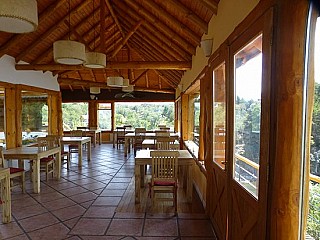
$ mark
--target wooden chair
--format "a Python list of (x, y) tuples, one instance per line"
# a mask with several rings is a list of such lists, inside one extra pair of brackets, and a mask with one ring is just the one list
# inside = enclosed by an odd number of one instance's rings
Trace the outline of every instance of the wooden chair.
[(59, 139), (60, 140), (55, 140), (59, 142), (59, 145), (61, 149), (61, 161), (64, 162), (64, 160), (67, 164), (67, 167), (68, 171), (71, 163), (70, 155), (70, 152), (65, 150), (63, 144), (61, 143), (62, 137), (63, 136), (55, 135), (47, 135), (47, 137), (50, 137)]
[(134, 156), (136, 153), (136, 151), (142, 149), (142, 143), (145, 138), (146, 133), (146, 129), (144, 128), (135, 128), (135, 132), (134, 149)]
[[(46, 181), (48, 181), (48, 176), (51, 172), (53, 178), (54, 174), (55, 168), (55, 160), (54, 156), (48, 156), (50, 157), (45, 157), (40, 159), (40, 172), (45, 172), (46, 176)], [(59, 147), (60, 145), (60, 139), (55, 137), (38, 137), (37, 140), (39, 150), (45, 150), (49, 148), (55, 147)]]
[[(157, 150), (159, 151), (151, 151), (150, 154), (152, 158), (152, 174), (150, 186), (151, 192), (152, 208), (154, 209), (156, 201), (173, 201), (174, 206), (175, 214), (177, 214), (177, 202), (178, 168), (178, 160), (179, 152), (177, 151)], [(172, 195), (172, 197), (169, 196)]]
[[(9, 168), (10, 172), (10, 182), (11, 188), (13, 188), (19, 186), (21, 187), (23, 193), (25, 193), (25, 172), (23, 168), (19, 168), (11, 167)], [(3, 153), (3, 148), (4, 147), (0, 146), (0, 167), (4, 168), (5, 161)], [(20, 184), (15, 184), (14, 181), (16, 179), (20, 178)]]
[[(69, 150), (69, 155), (71, 158), (71, 153), (77, 153), (79, 152), (78, 145), (76, 144), (71, 144), (68, 146)], [(71, 136), (74, 137), (83, 137), (83, 131), (79, 129), (75, 130), (72, 130), (70, 133)]]
[(116, 139), (117, 149), (118, 149), (120, 144), (125, 144), (125, 137), (126, 131), (126, 127), (116, 127)]

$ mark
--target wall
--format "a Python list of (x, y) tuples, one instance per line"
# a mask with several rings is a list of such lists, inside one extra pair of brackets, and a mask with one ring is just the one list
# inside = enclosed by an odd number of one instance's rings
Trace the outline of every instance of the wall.
[(5, 55), (0, 58), (0, 82), (6, 82), (16, 84), (20, 84), (51, 90), (56, 91), (60, 91), (59, 85), (57, 81), (57, 76), (53, 76), (51, 72), (47, 72), (43, 73), (42, 71), (25, 71), (21, 70), (17, 71), (15, 68), (15, 59), (9, 55)]
[[(208, 34), (203, 36), (202, 40), (203, 39), (213, 38), (213, 45), (212, 54), (222, 44), (233, 31), (236, 27), (253, 9), (259, 2), (259, 0), (243, 0), (239, 1), (229, 0), (220, 0), (217, 15), (212, 17), (208, 27)], [(194, 81), (207, 64), (208, 58), (204, 56), (203, 51), (199, 45), (196, 50), (196, 54), (192, 58), (192, 69), (185, 72), (185, 73), (181, 81), (182, 87), (181, 91), (186, 90), (190, 84)], [(176, 98), (180, 96), (180, 92), (177, 88)]]

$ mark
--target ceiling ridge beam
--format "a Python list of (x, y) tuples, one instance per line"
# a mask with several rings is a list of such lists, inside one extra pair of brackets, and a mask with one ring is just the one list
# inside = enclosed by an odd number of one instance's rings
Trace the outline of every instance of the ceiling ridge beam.
[[(159, 69), (174, 70), (172, 69), (179, 70), (186, 70), (191, 69), (193, 63), (185, 61), (133, 61), (129, 62), (126, 61), (122, 62), (107, 62), (106, 69), (131, 69), (129, 68), (136, 69)], [(16, 64), (15, 66), (16, 70), (32, 70), (49, 71), (60, 70), (58, 71), (71, 70), (82, 70), (87, 68), (81, 65), (74, 65), (54, 64)]]
[(211, 0), (201, 0), (201, 4), (203, 5), (211, 11), (216, 15), (218, 10), (218, 3), (215, 2)]

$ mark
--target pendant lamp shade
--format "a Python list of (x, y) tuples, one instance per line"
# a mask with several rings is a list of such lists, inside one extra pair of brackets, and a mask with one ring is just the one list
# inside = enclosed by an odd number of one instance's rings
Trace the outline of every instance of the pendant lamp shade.
[(86, 58), (85, 49), (85, 45), (81, 43), (75, 41), (67, 40), (60, 40), (53, 43), (53, 51), (54, 61), (57, 63), (71, 65), (77, 65), (82, 64), (85, 62)]
[(123, 79), (123, 82), (122, 87), (125, 87), (129, 86), (129, 79)]
[(112, 77), (107, 77), (107, 85), (111, 87), (122, 87), (123, 85), (123, 79), (124, 81), (123, 77), (117, 76), (110, 76)]
[(106, 55), (102, 53), (96, 52), (87, 52), (86, 55), (86, 60), (84, 64), (85, 67), (92, 68), (105, 68), (106, 66)]
[(133, 92), (134, 90), (134, 85), (128, 84), (130, 85), (122, 87), (122, 91), (125, 92)]
[(100, 94), (100, 87), (90, 87), (90, 94)]
[(0, 31), (3, 31), (13, 33), (26, 33), (30, 32), (35, 31), (38, 25), (38, 21), (37, 0), (0, 0)]

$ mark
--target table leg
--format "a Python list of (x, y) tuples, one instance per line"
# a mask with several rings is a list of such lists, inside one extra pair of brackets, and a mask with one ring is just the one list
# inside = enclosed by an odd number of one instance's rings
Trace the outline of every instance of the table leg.
[(99, 145), (101, 145), (102, 141), (101, 136), (101, 131), (100, 133), (99, 131), (98, 136)]
[(140, 187), (143, 188), (144, 187), (145, 175), (145, 169), (146, 165), (140, 165)]
[(59, 151), (56, 155), (55, 167), (56, 171), (55, 170), (56, 178), (59, 179), (60, 179), (61, 175), (61, 152)]
[(78, 146), (79, 151), (78, 154), (78, 166), (82, 166), (82, 162), (83, 148), (82, 143), (79, 143)]
[(96, 133), (94, 133), (93, 136), (93, 146), (96, 147), (96, 142), (97, 138), (96, 137)]
[(127, 157), (128, 152), (129, 138), (125, 138), (124, 151), (124, 156)]
[(90, 141), (87, 143), (88, 147), (88, 161), (92, 160), (91, 159), (91, 141)]
[(139, 165), (135, 165), (135, 203), (140, 203), (140, 177), (141, 179), (140, 172), (140, 167)]
[(33, 183), (33, 187), (34, 193), (40, 193), (40, 160), (39, 158), (34, 160), (33, 161), (32, 167), (33, 175), (32, 173)]
[(7, 172), (2, 180), (1, 189), (2, 210), (2, 221), (3, 223), (7, 223), (11, 222), (11, 199), (10, 180), (10, 174), (8, 170)]
[(117, 133), (113, 132), (113, 148), (115, 148), (116, 134)]

